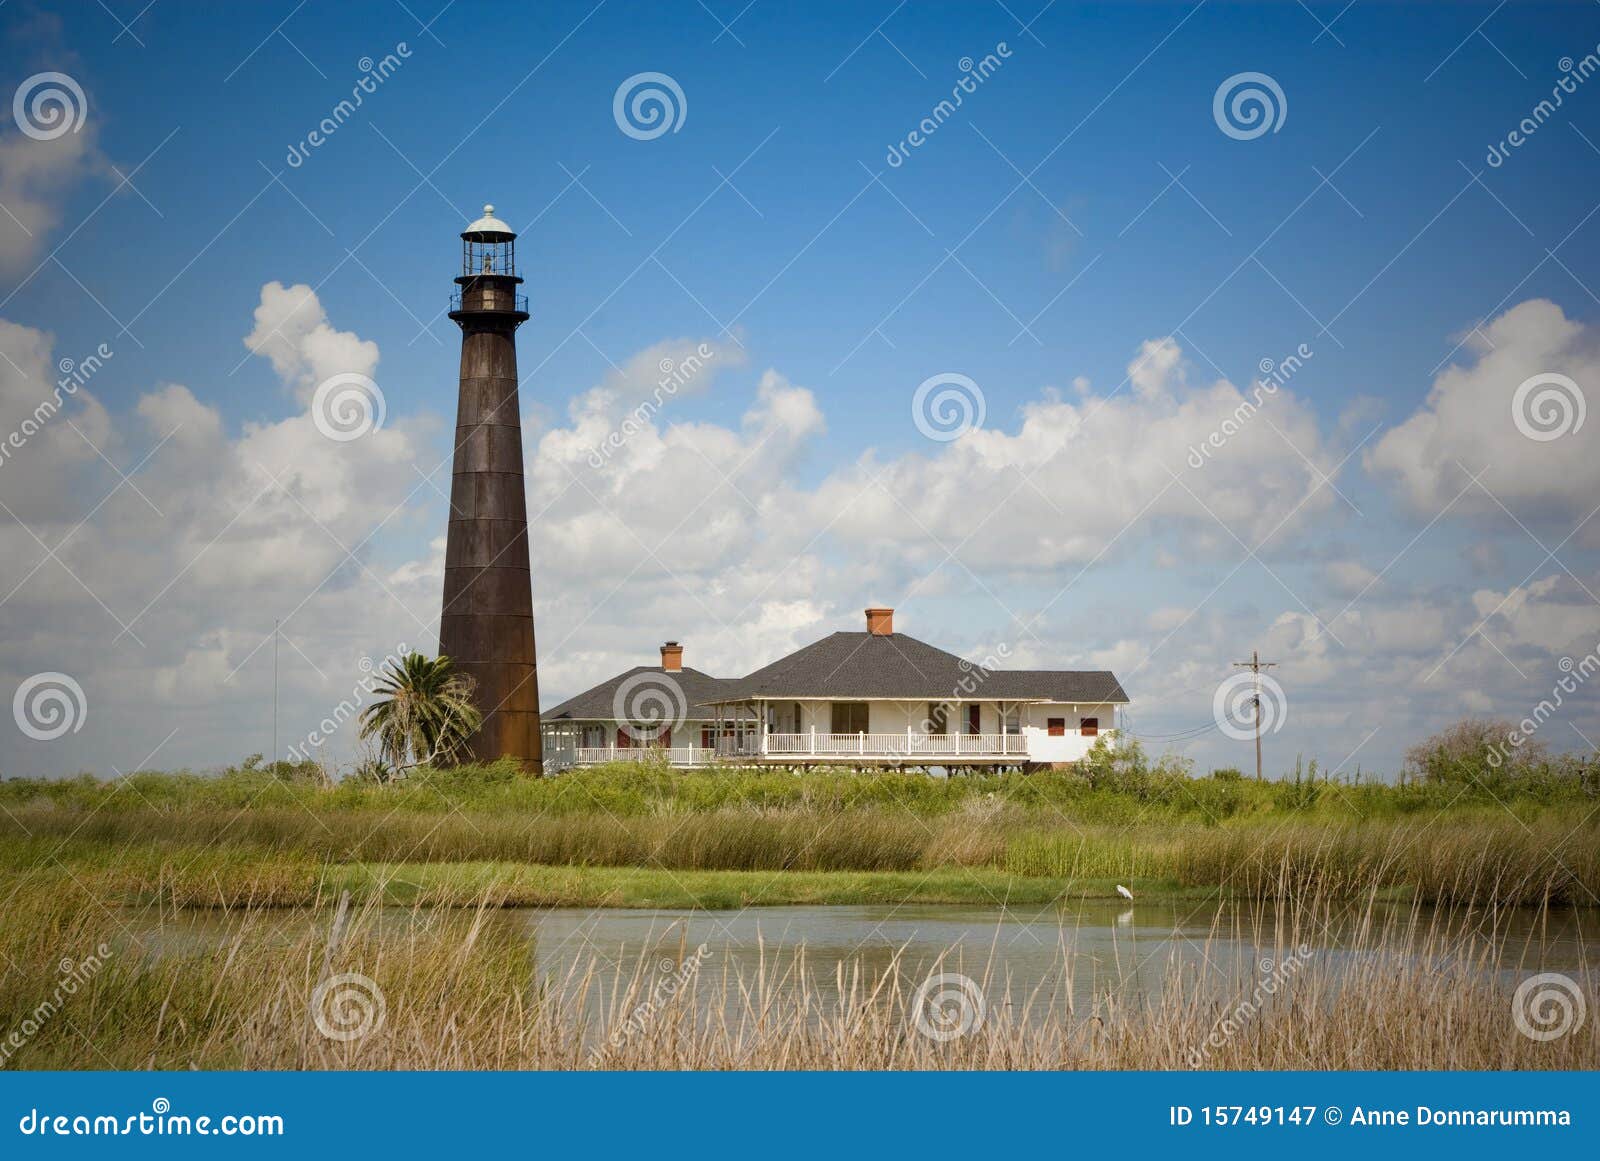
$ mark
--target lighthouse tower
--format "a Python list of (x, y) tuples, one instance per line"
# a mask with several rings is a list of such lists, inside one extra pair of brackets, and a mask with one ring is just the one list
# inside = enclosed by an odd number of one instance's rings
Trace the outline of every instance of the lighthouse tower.
[(476, 699), (484, 723), (466, 744), (469, 757), (483, 762), (511, 756), (535, 773), (543, 772), (515, 343), (515, 329), (529, 317), (515, 264), (515, 233), (485, 205), (483, 216), (461, 233), (463, 264), (449, 317), (458, 324), (463, 334), (439, 650), (476, 682)]

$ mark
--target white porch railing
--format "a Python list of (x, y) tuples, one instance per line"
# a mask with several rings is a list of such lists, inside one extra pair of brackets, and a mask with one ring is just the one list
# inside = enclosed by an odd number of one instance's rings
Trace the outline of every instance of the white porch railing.
[(698, 746), (676, 747), (619, 747), (613, 744), (599, 747), (579, 747), (571, 751), (574, 765), (590, 765), (608, 762), (626, 761), (645, 762), (666, 760), (671, 766), (693, 766), (711, 764), (718, 754), (715, 750)]
[(845, 734), (813, 732), (809, 733), (778, 733), (719, 739), (716, 751), (723, 756), (768, 757), (804, 757), (929, 758), (1027, 756), (1027, 739), (1020, 735), (990, 734), (855, 733)]

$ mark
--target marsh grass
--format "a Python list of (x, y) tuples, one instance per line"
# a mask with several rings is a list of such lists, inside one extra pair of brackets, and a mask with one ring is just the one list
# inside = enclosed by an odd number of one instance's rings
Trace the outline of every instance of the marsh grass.
[(1271, 896), (1286, 882), (1294, 891), (1346, 896), (1374, 882), (1430, 902), (1600, 904), (1600, 822), (1552, 810), (1520, 818), (1503, 813), (1449, 813), (1417, 818), (1240, 820), (1224, 824), (1142, 822), (1129, 827), (1080, 823), (1008, 804), (968, 805), (930, 817), (879, 806), (823, 814), (805, 807), (721, 808), (703, 813), (620, 816), (604, 813), (545, 815), (453, 811), (377, 813), (264, 806), (227, 810), (204, 806), (83, 811), (33, 803), (0, 816), (0, 869), (20, 872), (61, 863), (81, 873), (104, 872), (136, 895), (180, 891), (184, 903), (215, 887), (224, 902), (234, 882), (276, 876), (284, 903), (306, 902), (328, 866), (388, 864), (491, 864), (579, 868), (632, 867), (674, 872), (911, 874), (956, 869), (1069, 882), (1105, 880), (1144, 884), (1151, 889), (1221, 887), (1231, 894)]
[[(1286, 881), (1278, 893), (1294, 902), (1217, 920), (1198, 951), (1226, 971), (1173, 957), (1158, 987), (1144, 992), (1110, 982), (1086, 1000), (1070, 986), (1077, 963), (1063, 938), (1060, 982), (1019, 992), (997, 970), (992, 948), (954, 948), (932, 964), (863, 956), (819, 977), (803, 952), (763, 954), (755, 968), (740, 971), (711, 951), (694, 972), (681, 971), (693, 952), (672, 932), (625, 955), (620, 967), (589, 956), (555, 977), (541, 976), (526, 932), (494, 921), (488, 907), (403, 911), (339, 897), (293, 913), (256, 905), (227, 908), (204, 939), (195, 939), (184, 912), (165, 905), (113, 912), (70, 890), (23, 887), (0, 918), (0, 1028), (20, 1029), (60, 978), (61, 962), (110, 939), (115, 952), (5, 1063), (19, 1068), (453, 1068), (859, 1069), (1262, 1068), (1593, 1068), (1600, 1064), (1600, 1021), (1591, 1018), (1561, 1038), (1541, 1044), (1518, 1033), (1510, 1009), (1516, 980), (1539, 967), (1539, 946), (1514, 942), (1500, 910), (1381, 907), (1373, 890), (1353, 900), (1295, 897)], [(913, 1028), (917, 986), (936, 971), (963, 971), (982, 989), (987, 1015), (966, 1034), (941, 1044)], [(358, 972), (382, 995), (383, 1018), (349, 1041), (331, 1039), (318, 1028), (310, 1005), (320, 982)], [(1236, 1018), (1261, 954), (1281, 962), (1334, 925), (1343, 933), (1336, 952), (1317, 951), (1249, 1018)], [(357, 998), (330, 1012), (357, 1028), (373, 1008)], [(683, 987), (663, 996), (661, 960)], [(1593, 997), (1593, 977), (1576, 980)], [(1231, 1033), (1215, 1035), (1231, 1013)]]

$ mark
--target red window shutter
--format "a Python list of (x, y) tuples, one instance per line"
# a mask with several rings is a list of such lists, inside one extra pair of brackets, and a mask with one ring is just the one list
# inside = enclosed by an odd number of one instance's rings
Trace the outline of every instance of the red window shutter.
[(981, 734), (981, 707), (975, 703), (968, 706), (968, 734), (975, 736)]
[(1086, 717), (1081, 720), (1081, 729), (1080, 731), (1083, 736), (1096, 736), (1098, 733), (1098, 717)]
[(627, 729), (619, 726), (616, 731), (616, 746), (619, 748), (630, 748), (633, 743), (633, 739)]
[(1054, 717), (1047, 719), (1047, 730), (1048, 736), (1055, 737), (1060, 737), (1065, 735), (1065, 719)]

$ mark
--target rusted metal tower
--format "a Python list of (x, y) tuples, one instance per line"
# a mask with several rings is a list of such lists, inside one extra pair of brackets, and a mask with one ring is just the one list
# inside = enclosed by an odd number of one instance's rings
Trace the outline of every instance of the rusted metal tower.
[(514, 757), (535, 773), (543, 773), (515, 341), (515, 331), (529, 316), (515, 265), (514, 232), (485, 205), (483, 216), (463, 231), (463, 266), (449, 316), (463, 333), (439, 651), (477, 682), (476, 701), (484, 716), (482, 727), (468, 742), (469, 757), (483, 761)]

